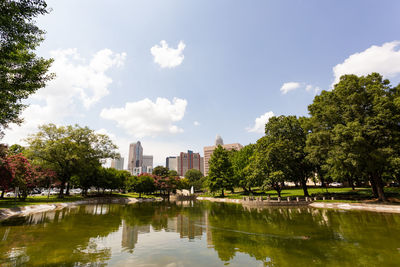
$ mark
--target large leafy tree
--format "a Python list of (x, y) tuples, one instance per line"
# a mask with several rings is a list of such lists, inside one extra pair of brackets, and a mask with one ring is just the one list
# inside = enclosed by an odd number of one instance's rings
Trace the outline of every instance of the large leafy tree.
[(34, 19), (38, 16), (48, 13), (47, 6), (44, 0), (2, 0), (0, 3), (0, 103), (0, 134), (3, 134), (4, 129), (11, 123), (19, 123), (23, 120), (18, 117), (25, 106), (21, 101), (39, 89), (45, 86), (46, 82), (52, 78), (52, 74), (46, 74), (52, 61), (37, 56), (34, 51), (43, 39), (44, 32), (35, 25)]
[(47, 167), (55, 171), (61, 183), (60, 197), (62, 197), (65, 186), (70, 180), (72, 176), (82, 174), (82, 170), (87, 170), (100, 165), (102, 161), (108, 158), (113, 158), (119, 155), (115, 152), (117, 147), (112, 142), (107, 135), (97, 134), (92, 130), (86, 127), (81, 127), (77, 125), (73, 126), (64, 126), (58, 127), (53, 124), (39, 126), (39, 132), (30, 136), (27, 140), (29, 147), (29, 155), (43, 166)]
[(212, 193), (213, 192), (221, 190), (221, 196), (224, 196), (224, 190), (233, 190), (233, 185), (234, 187), (233, 180), (234, 182), (233, 176), (233, 172), (232, 165), (229, 159), (229, 152), (220, 145), (214, 150), (209, 162), (208, 185)]
[(302, 118), (298, 118), (295, 116), (280, 116), (278, 117), (273, 117), (266, 123), (264, 142), (258, 142), (259, 150), (259, 157), (264, 157), (265, 164), (264, 168), (267, 168), (267, 178), (274, 172), (274, 180), (282, 176), (280, 172), (284, 175), (286, 181), (300, 182), (305, 196), (309, 196), (306, 183), (308, 178), (312, 175), (312, 166), (306, 157), (305, 149), (307, 133), (302, 124)]
[(190, 169), (185, 173), (185, 177), (187, 180), (188, 184), (188, 188), (192, 187), (193, 185), (194, 189), (201, 189), (203, 180), (203, 176), (202, 172), (196, 169)]
[(232, 164), (234, 181), (235, 185), (243, 188), (245, 192), (251, 191), (251, 187), (258, 186), (261, 184), (256, 180), (252, 178), (254, 177), (250, 175), (249, 168), (250, 163), (251, 163), (255, 148), (255, 144), (250, 144), (245, 146), (241, 149), (237, 151), (235, 150), (230, 151), (230, 160)]
[[(384, 189), (384, 176), (393, 171), (392, 164), (399, 147), (398, 147), (400, 132), (400, 86), (392, 87), (389, 81), (384, 79), (378, 73), (373, 73), (367, 76), (343, 75), (332, 91), (323, 91), (320, 96), (316, 96), (309, 108), (313, 123), (313, 128), (310, 138), (325, 132), (331, 133), (329, 151), (320, 148), (321, 153), (331, 172), (351, 177), (357, 176), (367, 178), (371, 185), (374, 193), (380, 200), (385, 200)], [(319, 149), (320, 144), (314, 143), (315, 148)]]

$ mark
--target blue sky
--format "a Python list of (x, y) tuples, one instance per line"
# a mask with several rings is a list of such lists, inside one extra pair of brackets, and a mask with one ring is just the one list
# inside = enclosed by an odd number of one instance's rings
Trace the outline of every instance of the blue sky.
[(110, 135), (120, 147), (121, 154), (126, 157), (129, 143), (142, 140), (145, 154), (154, 154), (156, 164), (165, 164), (165, 157), (190, 149), (203, 154), (203, 147), (213, 144), (216, 134), (220, 134), (226, 143), (238, 142), (243, 144), (254, 143), (262, 134), (263, 125), (270, 115), (307, 115), (307, 106), (320, 90), (328, 90), (342, 73), (366, 74), (376, 70), (396, 84), (400, 79), (400, 32), (399, 1), (248, 1), (227, 0), (209, 1), (172, 1), (166, 0), (152, 1), (48, 0), (52, 13), (38, 19), (39, 26), (47, 31), (46, 39), (37, 51), (39, 55), (56, 59), (52, 69), (58, 77), (26, 102), (32, 105), (23, 113), (26, 123), (19, 127), (14, 125), (6, 133), (5, 142), (14, 143), (35, 131), (38, 124), (52, 122), (61, 125), (77, 123)]

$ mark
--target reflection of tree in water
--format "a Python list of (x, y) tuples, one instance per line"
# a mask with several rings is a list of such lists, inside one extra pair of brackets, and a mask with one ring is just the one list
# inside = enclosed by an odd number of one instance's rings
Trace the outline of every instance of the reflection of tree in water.
[[(391, 214), (377, 214), (361, 212), (349, 213), (304, 208), (298, 209), (275, 208), (260, 210), (252, 209), (248, 210), (239, 205), (235, 205), (215, 203), (210, 203), (210, 212), (208, 217), (211, 240), (221, 260), (230, 262), (235, 256), (237, 251), (245, 253), (258, 260), (263, 261), (265, 265), (284, 266), (323, 265), (329, 266), (352, 262), (356, 259), (360, 263), (368, 265), (374, 265), (380, 261), (387, 263), (391, 258), (394, 263), (400, 259), (396, 252), (396, 241), (392, 239), (393, 244), (387, 244), (393, 249), (381, 248), (382, 237), (390, 233), (400, 235), (400, 216)], [(372, 238), (368, 228), (375, 229), (376, 233)], [(387, 255), (377, 260), (377, 252)]]
[[(3, 226), (7, 224), (16, 225), (16, 226), (0, 227), (0, 236), (4, 238), (7, 233), (6, 240), (0, 243), (0, 264), (7, 262), (9, 266), (17, 266), (24, 264), (31, 266), (42, 266), (46, 265), (63, 266), (70, 266), (83, 265), (89, 263), (93, 266), (102, 266), (104, 262), (110, 258), (111, 253), (109, 248), (99, 248), (93, 238), (100, 238), (109, 235), (110, 233), (118, 230), (120, 223), (120, 217), (115, 207), (108, 205), (95, 205), (91, 206), (80, 206), (74, 209), (66, 209), (17, 218), (17, 222), (11, 220), (3, 222)], [(13, 265), (9, 263), (10, 258), (5, 259), (2, 257), (10, 257), (10, 251), (13, 257), (12, 261)], [(107, 210), (108, 214), (104, 215), (99, 210)], [(12, 251), (18, 251), (21, 253), (15, 253)]]

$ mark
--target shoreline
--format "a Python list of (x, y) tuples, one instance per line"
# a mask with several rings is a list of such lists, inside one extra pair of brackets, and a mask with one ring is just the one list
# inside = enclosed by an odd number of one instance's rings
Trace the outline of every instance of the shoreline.
[(41, 204), (22, 206), (7, 208), (0, 209), (0, 222), (14, 216), (25, 216), (34, 213), (44, 212), (49, 211), (62, 209), (68, 207), (91, 204), (131, 204), (141, 202), (149, 202), (158, 201), (157, 199), (151, 198), (147, 199), (137, 198), (128, 198), (117, 197), (113, 198), (93, 198), (75, 201), (67, 202), (63, 202), (51, 204)]
[(392, 213), (400, 213), (400, 205), (382, 204), (355, 203), (331, 202), (287, 202), (283, 201), (281, 202), (275, 201), (265, 202), (254, 202), (254, 203), (240, 199), (215, 198), (209, 197), (198, 197), (197, 200), (227, 203), (241, 204), (242, 206), (251, 207), (263, 208), (264, 207), (273, 207), (282, 206), (291, 207), (306, 206), (316, 208), (336, 209), (341, 210), (357, 210), (377, 212)]
[[(297, 207), (301, 206), (306, 207), (331, 209), (344, 210), (356, 210), (389, 213), (396, 213), (400, 214), (400, 205), (380, 204), (356, 203), (330, 202), (306, 202), (304, 201), (300, 202), (272, 201), (268, 202), (266, 201), (262, 202), (254, 201), (245, 201), (241, 199), (216, 198), (210, 197), (197, 197), (196, 200), (226, 203), (240, 204), (245, 207), (256, 208), (281, 207)], [(0, 209), (0, 222), (14, 216), (25, 216), (30, 214), (62, 209), (68, 207), (91, 204), (132, 204), (134, 203), (160, 201), (157, 199), (151, 198), (147, 199), (137, 198), (94, 198), (69, 202), (63, 202), (51, 204), (41, 204), (24, 206)]]

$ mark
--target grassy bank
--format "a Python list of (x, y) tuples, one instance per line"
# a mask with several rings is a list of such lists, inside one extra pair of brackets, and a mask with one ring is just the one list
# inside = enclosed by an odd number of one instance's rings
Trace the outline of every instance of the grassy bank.
[[(324, 196), (328, 198), (333, 197), (335, 198), (335, 201), (354, 202), (373, 200), (373, 196), (371, 188), (357, 188), (353, 191), (352, 188), (321, 188), (313, 187), (307, 189), (310, 195), (322, 198)], [(229, 192), (225, 192), (225, 197), (235, 199), (241, 199), (242, 197), (251, 195), (256, 196), (261, 196), (265, 197), (269, 196), (272, 198), (276, 198), (279, 196), (275, 190), (271, 190), (264, 192), (256, 188), (251, 194), (247, 193), (240, 189), (236, 189), (234, 193)], [(282, 198), (291, 197), (304, 197), (303, 190), (299, 188), (290, 188), (282, 190), (281, 195)], [(400, 202), (400, 188), (385, 188), (385, 193), (390, 201), (396, 202)], [(220, 192), (213, 194), (203, 194), (200, 196), (207, 197), (220, 197)]]

